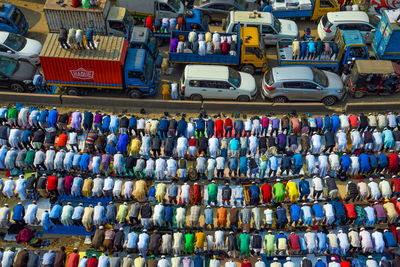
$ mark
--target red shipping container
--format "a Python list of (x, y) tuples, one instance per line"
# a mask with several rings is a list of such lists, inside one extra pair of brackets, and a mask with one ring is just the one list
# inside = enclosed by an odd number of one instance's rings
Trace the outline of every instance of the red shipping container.
[(124, 89), (123, 68), (126, 56), (128, 45), (127, 40), (122, 37), (103, 36), (99, 38), (100, 41), (96, 50), (85, 49), (81, 50), (73, 49), (65, 49), (61, 48), (58, 39), (58, 34), (49, 34), (43, 46), (40, 56), (40, 60), (44, 76), (48, 85), (83, 87), (104, 88), (115, 89)]

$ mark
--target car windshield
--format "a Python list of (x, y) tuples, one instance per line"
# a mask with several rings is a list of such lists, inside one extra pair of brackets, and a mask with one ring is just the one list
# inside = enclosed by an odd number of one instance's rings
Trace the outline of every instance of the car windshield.
[(11, 21), (15, 23), (14, 24), (18, 26), (22, 21), (23, 15), (21, 11), (17, 8), (15, 8), (14, 11), (10, 17)]
[(320, 85), (324, 87), (327, 87), (328, 85), (328, 79), (324, 72), (320, 70), (315, 68), (311, 68), (311, 69), (313, 73), (314, 79), (313, 77), (314, 82), (315, 82)]
[(168, 0), (168, 4), (174, 8), (176, 10), (174, 11), (179, 11), (180, 9), (180, 1), (178, 0)]
[(6, 57), (0, 57), (0, 73), (7, 75), (12, 75), (17, 69), (18, 65), (18, 61), (14, 59)]
[(237, 72), (237, 71), (230, 68), (228, 68), (229, 72), (229, 76), (228, 78), (229, 82), (237, 88), (239, 88), (241, 84), (241, 78), (239, 72)]
[(4, 43), (4, 45), (10, 48), (15, 51), (20, 51), (25, 47), (27, 40), (26, 42), (26, 38), (22, 37), (22, 36), (11, 33), (10, 32), (7, 38)]
[(278, 20), (280, 19), (278, 19), (273, 16), (272, 15), (274, 23), (274, 27), (277, 32), (281, 32), (281, 22)]
[(380, 21), (380, 17), (376, 15), (369, 15), (369, 20), (371, 25), (372, 25), (376, 28), (377, 28)]
[(246, 0), (237, 0), (236, 3), (237, 1), (237, 6), (238, 4), (241, 8), (241, 10), (247, 10), (248, 4)]
[(153, 76), (154, 62), (152, 57), (148, 54), (146, 54), (146, 56), (144, 64), (144, 70), (149, 81), (151, 81), (153, 80)]

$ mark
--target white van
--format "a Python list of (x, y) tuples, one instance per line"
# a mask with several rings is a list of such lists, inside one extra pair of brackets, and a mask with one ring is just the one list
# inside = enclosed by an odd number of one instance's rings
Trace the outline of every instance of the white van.
[(292, 41), (298, 37), (299, 33), (297, 25), (294, 21), (282, 19), (277, 19), (273, 14), (269, 12), (245, 11), (231, 11), (223, 25), (223, 26), (227, 33), (237, 33), (238, 27), (239, 22), (242, 27), (257, 27), (262, 35), (265, 44), (275, 44), (279, 41)]
[(189, 99), (199, 101), (206, 99), (220, 99), (244, 101), (255, 99), (257, 92), (256, 83), (253, 76), (244, 72), (239, 72), (227, 66), (209, 65), (187, 65), (180, 80), (180, 92), (182, 96)]

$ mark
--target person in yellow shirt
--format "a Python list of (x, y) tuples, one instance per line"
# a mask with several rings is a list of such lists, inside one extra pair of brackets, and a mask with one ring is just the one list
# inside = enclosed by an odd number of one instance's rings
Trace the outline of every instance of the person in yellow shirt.
[(89, 178), (85, 178), (84, 181), (82, 189), (82, 194), (87, 197), (91, 197), (92, 196), (93, 180), (91, 177), (87, 177)]
[(286, 190), (288, 193), (290, 202), (297, 202), (297, 201), (299, 197), (299, 193), (298, 186), (296, 182), (290, 180), (286, 185)]
[(156, 185), (156, 190), (155, 197), (158, 202), (162, 203), (164, 200), (166, 193), (166, 184), (162, 183), (160, 183)]
[(204, 232), (196, 232), (195, 237), (195, 249), (196, 253), (203, 252), (204, 248), (205, 238), (206, 236)]
[(137, 156), (139, 155), (141, 144), (141, 142), (139, 138), (133, 138), (130, 143), (128, 147), (128, 154), (131, 154)]
[(170, 100), (170, 96), (171, 92), (170, 91), (170, 85), (168, 84), (163, 84), (162, 87), (162, 99), (165, 100)]
[(385, 209), (388, 219), (388, 224), (394, 224), (397, 220), (397, 213), (394, 204), (388, 201), (390, 200), (386, 199), (385, 202), (386, 202), (383, 206), (384, 210)]

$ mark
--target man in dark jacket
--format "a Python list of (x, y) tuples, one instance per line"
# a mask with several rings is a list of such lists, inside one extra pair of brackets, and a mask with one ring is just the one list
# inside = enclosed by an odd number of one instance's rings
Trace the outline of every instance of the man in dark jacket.
[(165, 141), (164, 148), (164, 156), (166, 156), (171, 157), (172, 155), (175, 144), (175, 136), (174, 136), (169, 133), (168, 136)]
[(65, 247), (63, 245), (58, 252), (56, 254), (54, 262), (54, 267), (64, 267), (66, 262), (66, 256), (67, 256), (65, 251)]
[(325, 131), (324, 135), (325, 139), (325, 147), (324, 152), (328, 151), (328, 149), (330, 154), (332, 152), (335, 145), (335, 138), (334, 134), (330, 131)]
[(20, 251), (17, 255), (13, 266), (16, 267), (26, 267), (29, 259), (29, 253), (25, 247), (24, 249)]
[(123, 228), (120, 228), (118, 232), (115, 234), (114, 241), (114, 248), (118, 251), (122, 251), (123, 249), (123, 245), (125, 241), (125, 234), (123, 230)]
[(94, 236), (93, 234), (92, 242), (92, 246), (95, 250), (99, 250), (101, 247), (103, 243), (105, 236), (105, 232), (103, 226), (99, 226), (96, 230)]
[(160, 139), (159, 135), (153, 135), (151, 138), (151, 147), (153, 154), (154, 157), (157, 158), (159, 157), (161, 148), (161, 137)]
[(29, 254), (28, 262), (27, 263), (26, 267), (36, 267), (40, 266), (40, 256), (38, 251), (36, 249), (34, 252)]

